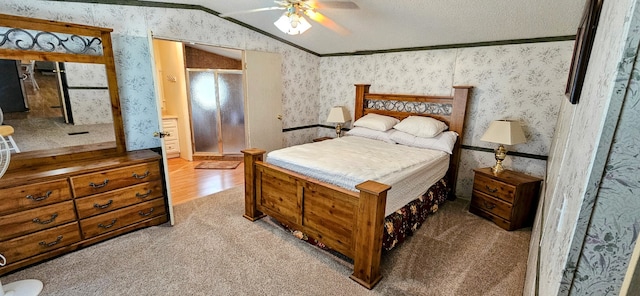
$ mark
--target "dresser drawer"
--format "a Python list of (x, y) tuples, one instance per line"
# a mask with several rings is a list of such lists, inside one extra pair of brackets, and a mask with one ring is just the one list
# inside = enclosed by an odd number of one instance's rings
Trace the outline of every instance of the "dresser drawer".
[(163, 128), (177, 128), (177, 118), (168, 118), (162, 120)]
[(112, 211), (118, 209), (157, 198), (163, 196), (163, 189), (161, 180), (157, 180), (155, 181), (139, 184), (103, 193), (76, 199), (75, 202), (79, 218), (84, 218)]
[(0, 241), (41, 230), (50, 228), (76, 220), (76, 218), (73, 201), (65, 201), (65, 202), (20, 212), (8, 215), (0, 216)]
[(510, 221), (512, 209), (512, 205), (501, 200), (490, 196), (480, 192), (474, 190), (472, 197), (471, 206), (478, 208)]
[(516, 187), (512, 185), (508, 184), (486, 177), (482, 175), (476, 174), (473, 186), (473, 190), (479, 191), (484, 193), (501, 199), (510, 203), (514, 202)]
[(166, 152), (169, 153), (176, 153), (180, 152), (179, 145), (179, 144), (177, 140), (166, 140), (165, 138), (165, 142)]
[(146, 219), (165, 214), (165, 208), (164, 199), (159, 198), (154, 200), (114, 211), (100, 215), (81, 220), (80, 223), (83, 236), (86, 239), (114, 230), (142, 221)]
[(161, 178), (158, 162), (151, 162), (142, 164), (109, 170), (101, 172), (77, 176), (71, 177), (71, 183), (74, 194), (76, 198), (125, 187), (145, 182), (162, 179)]
[(23, 259), (42, 253), (72, 244), (80, 241), (80, 235), (77, 222), (73, 222), (65, 225), (23, 236), (8, 241), (0, 242), (0, 253), (6, 256), (7, 264), (11, 264)]
[(177, 127), (168, 127), (170, 128), (164, 127), (163, 129), (165, 133), (169, 133), (169, 135), (165, 136), (165, 140), (169, 139), (170, 140), (177, 140), (178, 138), (178, 131)]
[(0, 198), (2, 198), (0, 205), (0, 215), (33, 208), (55, 203), (62, 201), (71, 199), (71, 194), (68, 183), (66, 179), (62, 179), (53, 181), (32, 184), (4, 189), (0, 189)]

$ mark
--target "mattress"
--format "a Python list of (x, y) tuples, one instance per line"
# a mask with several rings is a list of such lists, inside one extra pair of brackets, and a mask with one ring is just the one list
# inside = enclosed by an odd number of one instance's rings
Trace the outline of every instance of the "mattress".
[(347, 136), (341, 138), (294, 146), (267, 153), (266, 162), (352, 191), (357, 191), (354, 186), (368, 180), (372, 180), (392, 186), (387, 195), (387, 201), (385, 211), (385, 216), (391, 214), (422, 194), (437, 181), (445, 176), (449, 163), (449, 154), (441, 151), (432, 150), (387, 143), (377, 140), (353, 136)]

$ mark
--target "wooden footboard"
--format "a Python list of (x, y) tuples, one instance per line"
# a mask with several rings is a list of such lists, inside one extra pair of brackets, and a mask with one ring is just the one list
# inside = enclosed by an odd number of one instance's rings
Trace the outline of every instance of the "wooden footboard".
[(329, 247), (353, 259), (354, 269), (351, 279), (370, 289), (381, 279), (380, 266), (385, 208), (387, 192), (391, 187), (374, 181), (367, 181), (356, 186), (360, 193), (346, 190), (263, 162), (265, 150), (253, 149), (243, 150), (245, 171), (245, 218), (254, 221), (268, 215), (322, 242)]

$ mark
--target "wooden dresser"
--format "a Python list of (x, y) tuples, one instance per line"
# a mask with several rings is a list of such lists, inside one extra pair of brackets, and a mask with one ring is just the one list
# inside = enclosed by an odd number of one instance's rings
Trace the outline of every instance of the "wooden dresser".
[(502, 228), (509, 230), (513, 230), (528, 226), (530, 226), (535, 215), (542, 179), (534, 177), (521, 173), (509, 170), (506, 170), (497, 175), (492, 174), (491, 168), (474, 169), (475, 174), (473, 188), (472, 198), (469, 211), (477, 215), (488, 219), (492, 221)]
[(160, 156), (152, 151), (145, 150), (127, 153), (124, 155), (74, 161), (66, 161), (37, 169), (16, 171), (6, 174), (0, 181), (0, 253), (7, 258), (7, 265), (0, 268), (0, 276), (15, 270), (140, 228), (165, 223), (168, 219), (163, 182), (160, 166)]

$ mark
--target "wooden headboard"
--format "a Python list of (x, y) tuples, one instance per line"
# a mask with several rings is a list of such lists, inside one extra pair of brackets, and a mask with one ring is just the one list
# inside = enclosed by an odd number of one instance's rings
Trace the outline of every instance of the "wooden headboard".
[(449, 184), (452, 189), (451, 195), (455, 197), (455, 188), (460, 156), (460, 149), (464, 133), (464, 126), (467, 102), (470, 94), (471, 86), (453, 86), (454, 92), (453, 96), (434, 96), (414, 95), (392, 94), (377, 94), (369, 93), (370, 84), (356, 84), (356, 97), (355, 104), (354, 121), (369, 113), (373, 113), (395, 117), (401, 120), (409, 116), (428, 116), (443, 121), (449, 126), (449, 130), (458, 133), (458, 139), (454, 147), (452, 156), (450, 161), (448, 173)]

